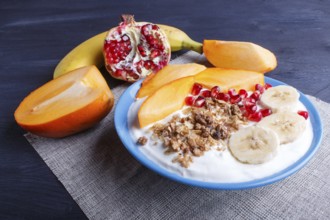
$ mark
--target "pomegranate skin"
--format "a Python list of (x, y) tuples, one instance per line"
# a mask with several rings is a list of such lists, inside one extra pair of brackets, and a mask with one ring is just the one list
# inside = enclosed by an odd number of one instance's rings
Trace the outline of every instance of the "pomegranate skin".
[(135, 22), (132, 15), (122, 15), (122, 21), (118, 26), (111, 29), (108, 32), (104, 42), (103, 52), (106, 68), (112, 77), (129, 82), (134, 82), (149, 75), (150, 74), (158, 71), (168, 64), (170, 60), (171, 52), (170, 45), (166, 35), (157, 25), (146, 22)]

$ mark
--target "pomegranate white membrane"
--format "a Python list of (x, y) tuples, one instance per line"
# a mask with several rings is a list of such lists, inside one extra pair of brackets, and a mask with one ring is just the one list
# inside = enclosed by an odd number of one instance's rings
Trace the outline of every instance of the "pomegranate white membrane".
[[(137, 113), (144, 99), (138, 99), (131, 105), (127, 116), (130, 133), (132, 139), (136, 141), (139, 137), (144, 136), (148, 138), (147, 144), (142, 146), (137, 146), (140, 151), (144, 153), (146, 157), (152, 161), (157, 165), (169, 171), (186, 178), (200, 181), (222, 183), (233, 183), (244, 182), (258, 179), (272, 175), (288, 167), (293, 164), (303, 156), (308, 150), (311, 145), (313, 136), (312, 126), (309, 117), (307, 120), (307, 127), (297, 140), (291, 143), (280, 145), (276, 156), (271, 160), (265, 163), (255, 165), (242, 163), (235, 159), (227, 148), (225, 151), (218, 151), (213, 148), (210, 150), (205, 152), (203, 156), (197, 157), (193, 157), (193, 161), (188, 168), (184, 168), (178, 163), (173, 163), (172, 160), (176, 157), (176, 153), (170, 154), (164, 154), (165, 149), (163, 145), (160, 141), (155, 142), (151, 140), (152, 133), (149, 129), (153, 124), (141, 129), (138, 123)], [(166, 123), (174, 115), (184, 116), (182, 110), (177, 111), (157, 123)], [(300, 102), (299, 102), (296, 110), (306, 110), (306, 107)], [(255, 123), (251, 122), (248, 126), (251, 126)]]

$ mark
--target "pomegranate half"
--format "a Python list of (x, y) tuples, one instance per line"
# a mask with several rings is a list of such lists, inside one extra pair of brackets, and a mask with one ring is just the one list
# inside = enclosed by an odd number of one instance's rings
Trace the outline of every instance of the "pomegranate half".
[(155, 24), (144, 22), (135, 22), (133, 15), (122, 15), (122, 21), (119, 26), (111, 29), (107, 34), (104, 44), (103, 52), (107, 71), (115, 78), (131, 82), (137, 81), (138, 79), (143, 78), (153, 72), (156, 72), (166, 66), (170, 60), (171, 53), (170, 46), (165, 33)]

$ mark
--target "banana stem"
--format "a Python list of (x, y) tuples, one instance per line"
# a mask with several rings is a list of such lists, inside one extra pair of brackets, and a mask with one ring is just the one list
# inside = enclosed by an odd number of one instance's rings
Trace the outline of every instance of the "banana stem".
[(188, 40), (183, 42), (183, 46), (182, 44), (183, 49), (192, 50), (201, 54), (203, 53), (203, 44), (198, 42), (191, 39)]

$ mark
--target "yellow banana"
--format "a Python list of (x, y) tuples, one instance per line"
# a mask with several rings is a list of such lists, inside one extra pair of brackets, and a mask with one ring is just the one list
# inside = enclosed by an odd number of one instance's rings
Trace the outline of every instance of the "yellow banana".
[(178, 51), (184, 49), (191, 50), (195, 51), (199, 53), (203, 53), (202, 44), (191, 39), (186, 33), (179, 29), (171, 26), (159, 24), (157, 24), (166, 34), (168, 39), (171, 46), (171, 51), (173, 52)]
[[(103, 45), (107, 32), (107, 31), (94, 36), (83, 42), (70, 51), (58, 64), (55, 69), (53, 76), (55, 78), (77, 68), (90, 65), (94, 65), (98, 67), (104, 66), (103, 49)], [(193, 50), (197, 52), (202, 53), (202, 44), (192, 40), (188, 35), (181, 30), (170, 26), (164, 25), (159, 25), (161, 29), (165, 32), (168, 38), (169, 42), (171, 46), (171, 51), (175, 52), (184, 49)]]
[(59, 62), (54, 71), (53, 77), (55, 78), (68, 72), (78, 68), (90, 65), (94, 65), (100, 68), (104, 64), (103, 55), (103, 50), (102, 50), (105, 37), (106, 37), (107, 32), (103, 32), (83, 42), (70, 51), (63, 59)]

